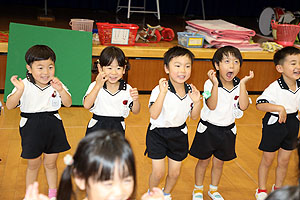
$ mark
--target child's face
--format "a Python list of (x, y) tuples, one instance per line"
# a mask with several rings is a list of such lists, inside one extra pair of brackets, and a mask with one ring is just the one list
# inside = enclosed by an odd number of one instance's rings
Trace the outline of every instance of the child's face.
[(34, 61), (31, 66), (31, 67), (28, 65), (26, 65), (26, 67), (32, 75), (35, 80), (36, 84), (42, 88), (47, 86), (50, 80), (51, 80), (54, 78), (55, 70), (55, 65), (53, 61), (50, 58), (47, 60)]
[(240, 69), (240, 60), (231, 54), (228, 55), (230, 56), (223, 55), (223, 58), (221, 62), (218, 63), (220, 64), (215, 63), (215, 66), (218, 71), (219, 69), (219, 72), (220, 78), (222, 82), (231, 82), (233, 79), (238, 73)]
[(282, 75), (286, 78), (291, 79), (289, 80), (294, 81), (300, 78), (300, 54), (296, 54), (298, 55), (288, 55), (284, 60), (283, 65), (277, 65), (276, 67), (278, 71), (278, 72), (282, 73)]
[(110, 66), (104, 66), (97, 69), (104, 71), (106, 75), (108, 78), (108, 82), (112, 84), (117, 83), (122, 77), (124, 73), (125, 75), (125, 67), (120, 67), (116, 59), (114, 59)]
[(132, 176), (125, 177), (123, 178), (119, 176), (119, 168), (115, 167), (114, 171), (114, 175), (112, 180), (102, 181), (96, 181), (92, 179), (89, 179), (89, 184), (86, 189), (88, 200), (125, 200), (129, 199), (129, 198), (133, 192), (134, 186), (134, 180)]
[(182, 84), (187, 81), (190, 77), (191, 73), (192, 63), (191, 59), (186, 55), (182, 56), (175, 57), (170, 60), (168, 68), (165, 65), (165, 71), (168, 75), (169, 73), (169, 79), (174, 83)]

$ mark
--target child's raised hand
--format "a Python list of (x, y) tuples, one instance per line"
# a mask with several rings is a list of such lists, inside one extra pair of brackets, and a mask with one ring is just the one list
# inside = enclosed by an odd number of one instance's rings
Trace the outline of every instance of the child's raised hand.
[(161, 189), (159, 188), (153, 188), (152, 191), (145, 193), (141, 198), (141, 200), (164, 200), (164, 195)]
[(96, 78), (96, 84), (102, 87), (107, 80), (108, 80), (108, 77), (105, 72), (101, 71), (100, 70)]
[(209, 70), (207, 74), (209, 78), (214, 85), (218, 85), (218, 80), (216, 76), (216, 72), (213, 70)]
[(167, 82), (166, 78), (161, 78), (159, 81), (159, 86), (160, 92), (165, 93), (167, 93), (168, 87), (168, 80)]
[(38, 183), (36, 182), (34, 182), (34, 184), (29, 185), (26, 191), (25, 198), (24, 200), (48, 200), (50, 199), (46, 196), (42, 194), (39, 194), (38, 187)]
[(244, 84), (250, 80), (254, 77), (254, 73), (255, 72), (251, 71), (249, 72), (249, 76), (245, 76), (245, 77), (241, 79), (240, 83), (244, 83)]
[(56, 90), (59, 92), (63, 89), (62, 83), (61, 82), (58, 78), (54, 77), (50, 82), (51, 86)]
[(188, 93), (190, 97), (194, 103), (200, 102), (200, 93), (198, 89), (197, 91), (197, 88), (192, 84), (190, 84), (190, 85), (192, 89), (193, 90), (188, 92)]
[(281, 123), (285, 123), (286, 121), (287, 114), (285, 108), (282, 106), (280, 106), (280, 109), (278, 113), (279, 114), (279, 118), (278, 122)]
[(24, 84), (21, 78), (19, 78), (19, 80), (17, 75), (13, 75), (15, 76), (12, 76), (10, 80), (11, 80), (12, 84), (16, 87), (17, 90), (23, 91), (24, 89)]
[(138, 95), (139, 95), (137, 88), (133, 88), (129, 90), (130, 94), (131, 98), (132, 96), (133, 101), (137, 101), (139, 97)]

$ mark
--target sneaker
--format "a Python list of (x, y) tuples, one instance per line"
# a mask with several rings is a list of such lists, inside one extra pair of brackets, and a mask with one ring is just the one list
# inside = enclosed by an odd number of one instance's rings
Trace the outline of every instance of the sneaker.
[(271, 192), (275, 191), (275, 184), (273, 184), (272, 187)]
[(265, 200), (267, 198), (268, 194), (266, 192), (262, 192), (258, 193), (258, 189), (256, 189), (256, 193), (255, 194), (256, 200)]
[(171, 194), (166, 194), (168, 195), (164, 195), (164, 200), (172, 200)]
[(208, 191), (208, 195), (210, 196), (212, 200), (224, 200), (222, 196), (221, 196), (219, 192), (215, 192), (211, 193), (212, 192)]
[(193, 196), (192, 200), (203, 200), (203, 190), (198, 189), (194, 189), (193, 192)]

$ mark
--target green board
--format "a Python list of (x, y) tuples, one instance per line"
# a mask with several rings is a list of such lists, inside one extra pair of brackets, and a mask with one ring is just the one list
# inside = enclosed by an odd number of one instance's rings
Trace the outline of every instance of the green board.
[(10, 81), (11, 75), (17, 75), (22, 79), (26, 77), (26, 71), (25, 52), (32, 46), (38, 44), (48, 45), (56, 53), (55, 72), (55, 76), (59, 78), (69, 90), (72, 96), (72, 105), (82, 105), (82, 99), (91, 81), (92, 50), (92, 32), (87, 32), (54, 28), (29, 25), (14, 23), (10, 23), (9, 32), (8, 50), (5, 85), (4, 98), (5, 102), (8, 94), (10, 94), (14, 86)]

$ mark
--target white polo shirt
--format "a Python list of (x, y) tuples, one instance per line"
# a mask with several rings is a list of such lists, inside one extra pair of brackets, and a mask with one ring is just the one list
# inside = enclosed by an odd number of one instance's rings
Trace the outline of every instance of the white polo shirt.
[[(234, 105), (237, 101), (239, 97), (240, 91), (240, 81), (236, 76), (233, 80), (233, 84), (234, 86), (231, 90), (227, 90), (227, 89), (223, 87), (221, 80), (218, 78), (219, 83), (218, 88), (218, 99), (216, 108), (214, 110), (210, 110), (207, 105), (205, 99), (203, 101), (203, 107), (201, 111), (201, 119), (215, 125), (220, 126), (227, 126), (235, 122), (234, 109)], [(209, 79), (205, 82), (204, 87), (204, 91), (208, 91), (211, 92), (213, 86), (212, 82)]]
[[(118, 91), (114, 94), (111, 94), (107, 89), (106, 82), (103, 86), (99, 91), (97, 96), (93, 105), (90, 109), (90, 112), (100, 116), (121, 117), (122, 117), (126, 118), (129, 114), (129, 112), (133, 104), (133, 101), (130, 95), (129, 89), (133, 88), (124, 81), (125, 80), (119, 80), (120, 83)], [(90, 85), (84, 97), (85, 98), (91, 91), (94, 87), (96, 83), (95, 81), (90, 84)]]
[[(24, 80), (23, 78), (24, 87), (24, 91), (20, 99), (20, 101), (18, 107), (20, 107), (20, 111), (26, 113), (48, 112), (58, 110), (61, 106), (61, 99), (59, 94), (58, 91), (53, 88), (50, 84), (44, 88), (41, 88), (37, 85), (32, 83), (25, 78)], [(16, 88), (14, 88), (11, 93), (7, 96), (7, 98), (16, 92)], [(63, 88), (68, 92), (69, 95), (68, 89), (63, 84)]]
[[(277, 105), (281, 105), (285, 107), (287, 114), (294, 113), (298, 111), (299, 110), (300, 102), (300, 79), (297, 80), (296, 85), (297, 87), (295, 91), (292, 91), (285, 82), (282, 76), (281, 77), (269, 85), (264, 91), (261, 96), (258, 97), (256, 101), (257, 104), (264, 103), (269, 103)], [(274, 114), (278, 114), (278, 112), (273, 112)]]
[[(151, 129), (158, 127), (159, 128), (176, 127), (180, 126), (184, 124), (191, 111), (193, 107), (193, 102), (189, 95), (188, 96), (188, 91), (192, 89), (191, 88), (189, 84), (184, 83), (186, 95), (182, 98), (177, 95), (174, 86), (170, 83), (172, 82), (168, 81), (169, 87), (163, 103), (163, 106), (160, 114), (159, 117), (155, 120), (150, 117)], [(158, 97), (160, 90), (158, 85), (152, 90), (149, 102), (149, 107), (155, 102)]]

